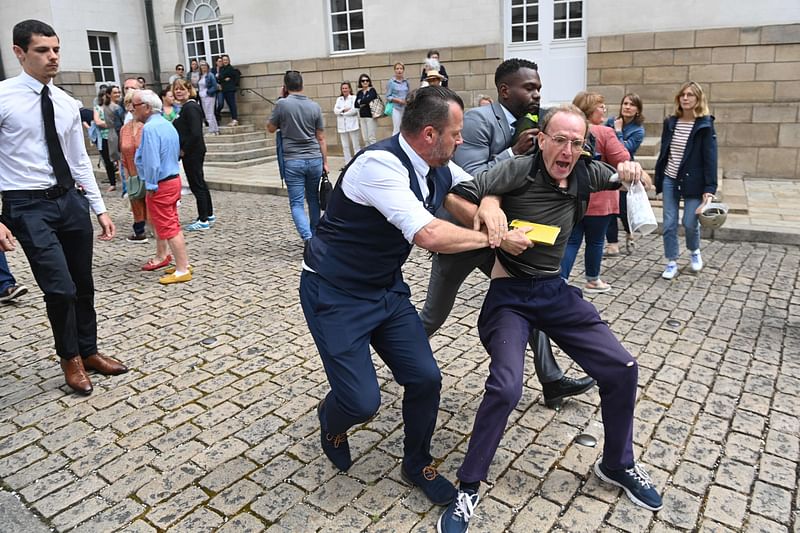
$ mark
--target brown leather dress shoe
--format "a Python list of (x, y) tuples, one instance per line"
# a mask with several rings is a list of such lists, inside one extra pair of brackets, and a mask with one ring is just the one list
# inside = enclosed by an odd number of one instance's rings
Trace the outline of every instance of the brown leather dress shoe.
[(103, 375), (118, 375), (128, 372), (128, 368), (123, 364), (113, 358), (97, 353), (90, 356), (83, 358), (83, 366), (88, 370), (93, 370)]
[(84, 368), (83, 362), (81, 356), (76, 356), (70, 359), (61, 359), (60, 363), (65, 377), (66, 384), (76, 392), (82, 395), (88, 395), (92, 393), (93, 387), (91, 382)]

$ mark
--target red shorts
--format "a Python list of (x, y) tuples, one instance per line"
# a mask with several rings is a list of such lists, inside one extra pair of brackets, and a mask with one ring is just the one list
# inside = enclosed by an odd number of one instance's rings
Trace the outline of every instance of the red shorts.
[(179, 177), (167, 180), (162, 180), (158, 185), (158, 190), (154, 192), (148, 191), (146, 195), (146, 205), (148, 214), (158, 239), (167, 240), (176, 236), (181, 230), (177, 204), (181, 197), (181, 180)]

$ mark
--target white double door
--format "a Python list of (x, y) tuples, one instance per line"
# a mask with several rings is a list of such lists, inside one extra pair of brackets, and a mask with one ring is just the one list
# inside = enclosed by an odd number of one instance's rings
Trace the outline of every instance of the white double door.
[(586, 41), (587, 0), (504, 0), (504, 55), (506, 59), (515, 57), (535, 61), (538, 65), (543, 87), (542, 92), (542, 106), (571, 101), (576, 93), (586, 89), (587, 46)]

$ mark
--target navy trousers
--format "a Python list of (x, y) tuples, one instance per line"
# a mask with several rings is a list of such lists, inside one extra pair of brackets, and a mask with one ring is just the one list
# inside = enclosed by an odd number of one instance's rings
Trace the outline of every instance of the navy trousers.
[(89, 204), (87, 198), (75, 188), (60, 197), (53, 199), (38, 198), (35, 192), (26, 197), (25, 191), (13, 191), (3, 194), (3, 218), (24, 250), (37, 283), (44, 294), (48, 318), (54, 335), (56, 351), (59, 357), (66, 359), (79, 355), (86, 357), (97, 353), (96, 320), (94, 305), (94, 287), (92, 275), (93, 229), (89, 214)]
[(359, 298), (332, 285), (315, 273), (303, 271), (301, 275), (300, 298), (304, 314), (322, 360), (331, 389), (326, 397), (321, 414), (322, 429), (327, 433), (338, 434), (370, 419), (380, 407), (380, 390), (370, 352), (370, 344), (390, 369), (395, 379), (404, 389), (402, 408), (405, 434), (403, 464), (408, 471), (419, 471), (431, 462), (430, 445), (437, 418), (441, 385), (441, 375), (415, 307), (410, 303), (408, 294), (388, 291), (377, 301)]
[(510, 414), (519, 402), (522, 393), (525, 349), (531, 330), (535, 328), (542, 330), (592, 377), (597, 380), (601, 399), (601, 409), (605, 435), (603, 461), (611, 469), (629, 467), (634, 463), (632, 442), (634, 408), (637, 389), (638, 365), (616, 338), (593, 305), (583, 299), (580, 290), (567, 284), (560, 276), (535, 279), (503, 278), (492, 280), (478, 320), (480, 338), (491, 358), (484, 396), (477, 413), (466, 456), (458, 474), (459, 480), (469, 483), (484, 480), (503, 434)]

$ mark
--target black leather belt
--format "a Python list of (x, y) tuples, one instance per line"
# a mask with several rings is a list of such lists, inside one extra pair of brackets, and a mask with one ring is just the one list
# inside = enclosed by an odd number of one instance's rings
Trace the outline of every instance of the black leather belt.
[(67, 188), (59, 185), (55, 185), (47, 189), (27, 190), (17, 190), (3, 191), (2, 194), (3, 198), (17, 198), (40, 199), (47, 199), (52, 200), (60, 197), (67, 193), (74, 188)]
[(179, 174), (175, 174), (164, 178), (158, 181), (158, 183), (164, 182), (167, 181), (178, 178), (179, 176)]

